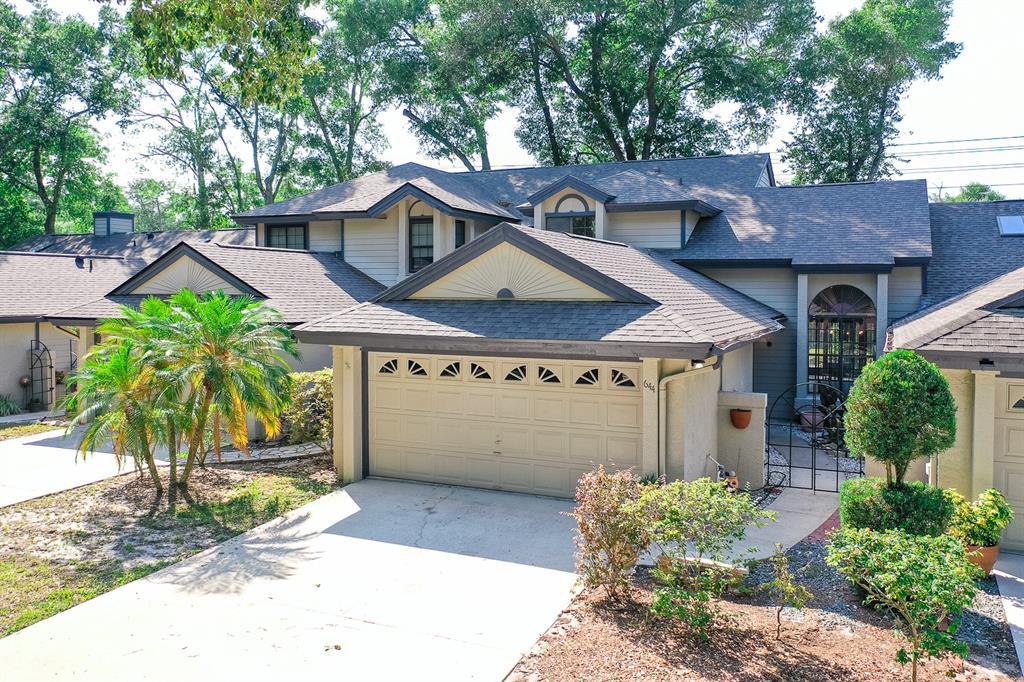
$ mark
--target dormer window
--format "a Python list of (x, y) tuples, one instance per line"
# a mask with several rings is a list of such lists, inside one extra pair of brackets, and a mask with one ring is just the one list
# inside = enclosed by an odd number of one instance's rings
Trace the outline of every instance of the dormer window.
[(553, 212), (546, 214), (544, 221), (546, 228), (551, 231), (565, 232), (590, 237), (596, 237), (595, 222), (595, 213), (582, 196), (575, 194), (568, 194), (560, 198)]
[(266, 237), (267, 247), (300, 250), (307, 250), (307, 240), (306, 225), (302, 224), (295, 225), (266, 225)]
[(1004, 216), (998, 216), (997, 220), (1001, 236), (1024, 236), (1024, 215), (1006, 215)]

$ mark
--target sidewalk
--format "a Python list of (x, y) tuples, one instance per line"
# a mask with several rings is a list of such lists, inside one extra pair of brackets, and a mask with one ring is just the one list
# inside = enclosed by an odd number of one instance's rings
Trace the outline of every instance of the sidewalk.
[(993, 574), (997, 579), (998, 586), (1007, 620), (1011, 631), (1019, 663), (1024, 669), (1024, 554), (1017, 554), (1001, 552)]

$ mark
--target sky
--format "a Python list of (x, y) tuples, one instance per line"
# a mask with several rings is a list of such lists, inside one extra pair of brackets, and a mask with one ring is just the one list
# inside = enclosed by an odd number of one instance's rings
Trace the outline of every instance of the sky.
[[(955, 194), (961, 184), (973, 181), (987, 182), (1010, 198), (1024, 198), (1024, 89), (1019, 78), (1024, 64), (1021, 49), (1020, 27), (1024, 24), (1024, 0), (956, 0), (948, 38), (963, 43), (962, 54), (944, 68), (941, 80), (916, 82), (903, 99), (899, 143), (905, 144), (894, 151), (913, 154), (901, 167), (904, 178), (927, 178), (932, 192), (940, 188)], [(154, 169), (151, 161), (139, 160), (150, 135), (123, 134), (111, 120), (97, 126), (107, 137), (110, 169), (124, 185), (139, 176), (174, 178), (179, 174), (170, 169)], [(390, 145), (383, 158), (395, 164), (413, 161), (440, 168), (461, 170), (462, 166), (422, 156), (398, 109), (384, 112), (381, 121)], [(494, 167), (535, 165), (535, 160), (518, 145), (514, 135), (515, 111), (507, 110), (489, 123), (490, 156)], [(779, 156), (794, 121), (783, 117), (775, 137), (758, 149), (742, 150), (772, 152), (777, 177), (782, 181), (789, 175)], [(63, 14), (79, 13), (94, 20), (99, 4), (93, 0), (48, 0), (49, 6)], [(816, 0), (817, 13), (827, 20), (861, 5), (860, 0)], [(28, 11), (27, 0), (16, 0), (20, 10)], [(963, 151), (1002, 147), (1002, 151)], [(978, 138), (1013, 138), (1002, 140), (977, 140)], [(976, 140), (955, 143), (950, 140)]]

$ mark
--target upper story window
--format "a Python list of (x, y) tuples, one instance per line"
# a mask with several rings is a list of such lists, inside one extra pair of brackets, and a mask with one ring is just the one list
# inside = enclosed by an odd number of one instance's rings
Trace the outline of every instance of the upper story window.
[(1002, 236), (1024, 236), (1024, 215), (1007, 215), (997, 217), (1000, 233)]
[(306, 235), (306, 225), (266, 225), (266, 245), (270, 247), (301, 250), (307, 250)]
[(462, 246), (466, 243), (466, 221), (462, 220), (455, 220), (455, 248), (458, 248)]
[(414, 273), (433, 262), (433, 217), (412, 216), (409, 221), (409, 272)]
[(575, 194), (567, 194), (559, 199), (554, 212), (546, 214), (544, 222), (547, 230), (565, 232), (594, 238), (596, 234), (594, 212), (582, 196)]

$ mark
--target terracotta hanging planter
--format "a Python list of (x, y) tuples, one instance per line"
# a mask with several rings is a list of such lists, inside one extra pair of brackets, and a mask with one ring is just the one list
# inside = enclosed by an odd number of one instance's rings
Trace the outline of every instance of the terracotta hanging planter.
[(752, 411), (749, 409), (734, 408), (730, 410), (730, 419), (733, 426), (738, 429), (746, 429), (750, 424), (752, 416)]

